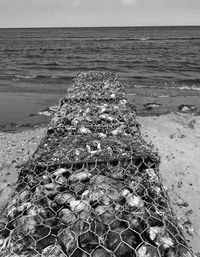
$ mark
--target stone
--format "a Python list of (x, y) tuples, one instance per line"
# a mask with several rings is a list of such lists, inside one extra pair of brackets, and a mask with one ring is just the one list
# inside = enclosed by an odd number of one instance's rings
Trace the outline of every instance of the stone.
[(147, 250), (147, 246), (144, 245), (142, 246), (137, 250), (138, 256), (139, 257), (152, 257), (148, 254)]
[(63, 185), (67, 184), (67, 179), (63, 176), (62, 175), (58, 176), (55, 180), (55, 183), (59, 185)]
[(159, 106), (162, 104), (153, 103), (148, 103), (143, 106), (147, 109), (146, 110), (152, 111), (151, 110), (161, 107)]
[(75, 201), (75, 197), (72, 195), (68, 193), (62, 193), (57, 195), (56, 194), (55, 200), (57, 203), (62, 205), (72, 202), (70, 201)]
[(77, 246), (77, 245), (76, 241), (77, 242), (75, 234), (70, 230), (68, 229), (63, 230), (60, 234), (59, 232), (58, 240), (58, 243), (62, 245), (65, 251), (69, 255), (75, 250)]
[(74, 222), (74, 220), (75, 222), (77, 218), (75, 214), (70, 210), (66, 208), (64, 209), (63, 209), (60, 211), (58, 216), (59, 216), (64, 223), (70, 224)]
[(169, 248), (174, 246), (174, 244), (172, 238), (171, 238), (168, 236), (162, 236), (160, 239), (164, 247), (165, 248)]
[(47, 247), (42, 251), (42, 257), (66, 257), (66, 256), (62, 251), (59, 246), (55, 245), (51, 245)]
[(124, 125), (121, 126), (117, 128), (111, 132), (113, 136), (117, 136), (123, 134), (124, 132)]
[(17, 228), (15, 231), (16, 233), (17, 231), (22, 235), (31, 234), (33, 235), (35, 231), (36, 227), (38, 224), (35, 218), (35, 216), (22, 216), (18, 218), (14, 221), (14, 223)]
[(89, 230), (89, 224), (82, 219), (76, 219), (76, 220), (71, 227), (72, 231), (77, 235), (75, 236), (78, 236), (84, 233)]
[(178, 106), (178, 110), (182, 112), (189, 112), (197, 110), (196, 109), (196, 107), (192, 105), (188, 105), (182, 104)]
[(81, 126), (78, 132), (82, 134), (89, 134), (92, 132), (87, 128), (82, 126), (82, 128)]
[(109, 250), (114, 251), (118, 248), (117, 247), (121, 244), (121, 239), (119, 234), (115, 232), (110, 231), (107, 236), (106, 245)]
[(88, 202), (89, 201), (81, 200), (76, 200), (74, 201), (70, 201), (70, 206), (71, 210), (75, 212), (75, 213), (79, 213), (83, 211), (88, 212), (89, 212), (90, 208), (90, 206)]
[(91, 177), (91, 173), (87, 172), (78, 172), (80, 173), (76, 173), (69, 176), (68, 180), (73, 182), (76, 181), (82, 181)]
[(61, 169), (58, 169), (55, 171), (53, 173), (54, 176), (58, 176), (63, 174), (63, 173), (67, 172), (67, 169), (63, 168), (59, 168)]
[(136, 257), (135, 252), (133, 249), (126, 244), (122, 242), (116, 250), (115, 252), (115, 256), (118, 257), (124, 256), (129, 257)]
[(114, 120), (114, 117), (113, 117), (108, 114), (101, 114), (99, 117), (103, 120), (105, 120), (111, 122)]
[(94, 257), (112, 257), (112, 253), (107, 250), (103, 248), (98, 248), (94, 250), (91, 256)]
[(151, 240), (154, 241), (159, 234), (163, 229), (163, 227), (160, 227), (156, 226), (154, 227), (150, 227), (149, 230), (149, 235)]
[(149, 169), (145, 169), (145, 171), (149, 176), (150, 179), (155, 180), (153, 179), (158, 179), (158, 177), (154, 169), (150, 168)]
[(90, 231), (88, 231), (80, 235), (78, 240), (79, 240), (80, 247), (87, 252), (88, 252), (96, 248), (99, 244), (98, 236), (92, 232)]
[(124, 198), (125, 197), (130, 194), (130, 191), (128, 189), (124, 189), (121, 194)]
[(133, 194), (128, 194), (126, 197), (127, 204), (131, 207), (141, 208), (144, 207), (144, 203), (141, 198), (142, 197), (131, 195)]
[(45, 110), (41, 111), (37, 114), (47, 116), (52, 116), (52, 113), (48, 110)]
[(19, 195), (19, 199), (22, 203), (24, 201), (28, 201), (28, 200), (30, 197), (30, 191), (26, 190), (20, 193), (22, 194)]
[(23, 202), (17, 209), (18, 212), (22, 212), (27, 209), (31, 207), (31, 202)]

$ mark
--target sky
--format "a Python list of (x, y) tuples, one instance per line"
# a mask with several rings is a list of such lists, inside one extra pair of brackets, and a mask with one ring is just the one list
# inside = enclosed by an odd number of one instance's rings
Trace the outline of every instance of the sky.
[(0, 0), (0, 28), (9, 27), (69, 27), (114, 26), (149, 26), (194, 25), (200, 25), (200, 0)]

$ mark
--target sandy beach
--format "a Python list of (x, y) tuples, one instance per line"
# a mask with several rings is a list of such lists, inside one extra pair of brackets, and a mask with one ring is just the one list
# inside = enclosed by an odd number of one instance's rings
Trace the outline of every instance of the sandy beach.
[(157, 149), (161, 157), (160, 172), (163, 179), (163, 184), (167, 187), (173, 209), (184, 229), (185, 236), (189, 241), (194, 253), (200, 253), (200, 201), (199, 203), (200, 195), (200, 178), (199, 174), (200, 160), (199, 158), (200, 154), (200, 117), (188, 114), (172, 113), (173, 114), (164, 115), (157, 117), (140, 117), (138, 118), (141, 125), (141, 129), (143, 136), (148, 142), (152, 142)]
[[(167, 188), (171, 201), (172, 206), (184, 230), (185, 236), (190, 243), (194, 253), (200, 253), (200, 204), (199, 200), (200, 196), (200, 178), (199, 174), (200, 160), (200, 117), (191, 114), (175, 113), (165, 115), (144, 117), (137, 117), (140, 123), (143, 136), (148, 142), (152, 142), (159, 153), (161, 157), (160, 173), (163, 179), (163, 185)], [(14, 188), (19, 170), (19, 166), (27, 160), (31, 156), (45, 132), (45, 128), (37, 128), (13, 133), (7, 132), (0, 132), (0, 208), (3, 208), (4, 204), (8, 201), (11, 194)]]

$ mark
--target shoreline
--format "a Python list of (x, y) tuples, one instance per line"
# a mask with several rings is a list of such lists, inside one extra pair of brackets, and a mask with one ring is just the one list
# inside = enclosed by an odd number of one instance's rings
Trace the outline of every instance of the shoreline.
[[(3, 92), (0, 96), (0, 131), (9, 132), (16, 132), (43, 126), (46, 126), (50, 122), (51, 114), (49, 116), (49, 112), (52, 105), (53, 107), (64, 94), (59, 93), (55, 94), (49, 93), (43, 94), (45, 93), (27, 92)], [(158, 116), (176, 112), (187, 113), (193, 113), (198, 116), (200, 113), (200, 90), (198, 95), (193, 94), (189, 95), (181, 94), (176, 94), (165, 97), (166, 92), (162, 90), (156, 93), (155, 89), (146, 89), (142, 92), (142, 88), (128, 88), (127, 86), (126, 91), (127, 98), (132, 107), (136, 112), (137, 116)]]
[[(53, 114), (57, 111), (57, 106), (51, 106), (39, 111), (38, 113), (31, 114), (32, 119), (26, 118), (19, 122), (11, 122), (13, 121), (7, 122), (0, 122), (0, 132), (15, 133), (32, 130), (39, 128), (45, 128), (49, 123), (51, 119)], [(200, 110), (196, 108), (194, 109), (193, 110), (194, 105), (184, 104), (177, 106), (176, 110), (173, 106), (171, 111), (169, 108), (161, 109), (159, 104), (158, 104), (154, 102), (151, 103), (143, 104), (141, 105), (145, 108), (138, 108), (133, 104), (131, 104), (135, 112), (137, 117), (158, 117), (175, 113), (178, 115), (179, 114), (185, 114), (192, 115), (196, 117), (200, 117)], [(183, 110), (178, 109), (183, 108)], [(186, 109), (185, 111), (184, 109), (185, 107)]]
[[(200, 195), (200, 191), (199, 186), (200, 182), (200, 178), (198, 170), (200, 165), (200, 161), (198, 157), (200, 154), (200, 117), (193, 114), (175, 113), (171, 113), (166, 115), (152, 116), (136, 116), (141, 126), (141, 131), (144, 139), (148, 142), (153, 143), (158, 152), (161, 157), (160, 172), (164, 182), (163, 184), (167, 187), (173, 209), (184, 229), (186, 239), (189, 241), (194, 252), (200, 253), (199, 240), (200, 242), (200, 205), (199, 201)], [(0, 132), (0, 142), (2, 146), (0, 150), (0, 209), (4, 204), (8, 200), (17, 179), (20, 165), (28, 160), (35, 150), (40, 140), (43, 136), (46, 128), (45, 127), (31, 128), (24, 130), (12, 132)]]

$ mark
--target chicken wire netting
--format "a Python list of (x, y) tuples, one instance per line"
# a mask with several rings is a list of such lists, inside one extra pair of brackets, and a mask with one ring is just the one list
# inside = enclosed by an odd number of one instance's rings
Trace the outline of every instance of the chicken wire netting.
[(125, 93), (115, 74), (98, 72), (79, 73), (67, 94), (60, 102), (59, 108), (48, 127), (46, 134), (33, 155), (20, 171), (16, 188), (9, 202), (5, 207), (1, 215), (0, 226), (0, 256), (7, 257), (27, 256), (36, 257), (42, 256), (55, 257), (112, 257), (116, 256), (137, 257), (189, 257), (193, 255), (184, 238), (176, 217), (171, 209), (169, 199), (163, 187), (159, 172), (159, 155), (142, 138), (132, 107), (127, 101)]

